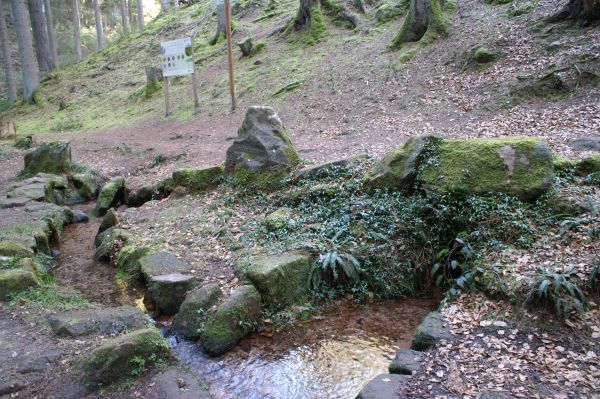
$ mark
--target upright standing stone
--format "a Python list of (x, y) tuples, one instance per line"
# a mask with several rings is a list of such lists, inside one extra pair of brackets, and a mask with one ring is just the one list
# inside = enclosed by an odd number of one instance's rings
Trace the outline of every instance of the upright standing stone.
[(34, 175), (40, 172), (55, 174), (63, 174), (71, 171), (71, 150), (69, 142), (62, 141), (58, 142), (52, 142), (44, 143), (34, 149), (27, 151), (24, 156), (24, 168), (23, 172), (30, 175)]

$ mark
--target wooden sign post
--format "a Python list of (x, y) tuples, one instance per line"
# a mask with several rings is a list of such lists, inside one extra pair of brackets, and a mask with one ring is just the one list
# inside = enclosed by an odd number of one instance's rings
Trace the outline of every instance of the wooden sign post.
[(166, 116), (169, 116), (172, 112), (170, 104), (169, 89), (169, 77), (174, 76), (180, 76), (191, 75), (192, 79), (192, 87), (194, 99), (194, 114), (200, 111), (196, 81), (196, 73), (193, 52), (193, 41), (190, 37), (164, 42), (161, 43), (161, 54), (162, 68), (164, 80), (164, 89), (166, 108)]
[(231, 25), (230, 14), (231, 10), (230, 5), (230, 0), (224, 0), (224, 8), (226, 24), (226, 33), (228, 52), (229, 81), (230, 83), (231, 106), (231, 110), (235, 111), (236, 107), (235, 90), (234, 75), (233, 66), (232, 43), (232, 38)]

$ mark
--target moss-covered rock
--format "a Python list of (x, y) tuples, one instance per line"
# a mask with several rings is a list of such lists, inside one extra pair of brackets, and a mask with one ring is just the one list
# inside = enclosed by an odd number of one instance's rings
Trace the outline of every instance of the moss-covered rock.
[(408, 7), (408, 1), (395, 1), (385, 0), (380, 3), (375, 12), (375, 16), (378, 23), (384, 23), (395, 19), (401, 16)]
[(250, 285), (246, 285), (236, 289), (218, 308), (201, 330), (199, 342), (202, 351), (212, 356), (218, 356), (228, 351), (234, 347), (240, 339), (252, 332), (260, 316), (260, 304), (261, 298), (259, 293), (256, 288)]
[(127, 279), (129, 283), (138, 284), (142, 282), (143, 280), (141, 269), (140, 259), (147, 255), (150, 251), (150, 249), (145, 247), (140, 247), (133, 245), (125, 245), (118, 253), (115, 261), (117, 269), (124, 271), (127, 275)]
[(119, 223), (119, 218), (118, 214), (114, 208), (110, 208), (106, 213), (103, 218), (101, 223), (98, 229), (98, 233), (96, 234), (99, 234), (108, 229), (115, 226)]
[(328, 174), (336, 170), (350, 168), (370, 158), (364, 154), (355, 156), (315, 165), (308, 166), (297, 171), (294, 176), (294, 181), (305, 180), (316, 180), (328, 176)]
[(441, 137), (434, 135), (423, 135), (425, 136), (412, 137), (401, 147), (395, 149), (386, 155), (383, 159), (367, 172), (363, 180), (366, 185), (371, 188), (388, 189), (411, 189), (417, 176), (417, 170), (427, 150), (433, 147), (443, 140)]
[(0, 241), (0, 256), (33, 256), (33, 250), (19, 242), (7, 241)]
[(219, 185), (223, 178), (224, 168), (221, 166), (212, 166), (214, 167), (209, 167), (197, 169), (192, 169), (188, 168), (175, 171), (172, 176), (174, 186), (182, 186), (186, 188), (191, 192), (203, 192), (214, 188)]
[(106, 230), (99, 234), (96, 238), (97, 246), (94, 257), (97, 261), (104, 262), (109, 262), (113, 255), (114, 247), (117, 242), (126, 243), (130, 238), (128, 233), (124, 230), (112, 227)]
[(569, 93), (570, 89), (564, 79), (555, 72), (550, 72), (538, 78), (530, 78), (518, 83), (510, 89), (510, 95), (516, 100), (525, 100), (536, 97), (538, 98), (555, 99), (561, 99)]
[(452, 340), (453, 337), (448, 328), (443, 326), (440, 313), (438, 312), (430, 312), (417, 328), (414, 336), (413, 336), (411, 348), (418, 351), (424, 351), (435, 345), (442, 340)]
[(578, 163), (576, 160), (568, 159), (561, 156), (555, 156), (557, 155), (553, 156), (553, 167), (555, 172), (571, 171), (575, 169)]
[(600, 172), (600, 153), (592, 156), (587, 157), (578, 162), (575, 169), (576, 174), (580, 176), (584, 176), (596, 172)]
[(11, 294), (14, 294), (32, 287), (39, 285), (40, 281), (34, 272), (28, 270), (16, 269), (10, 269), (8, 270), (0, 270), (0, 301), (4, 301), (8, 299)]
[(95, 207), (92, 212), (96, 216), (102, 216), (112, 207), (114, 207), (124, 201), (125, 187), (125, 179), (122, 177), (117, 177), (108, 182), (101, 190), (98, 196)]
[(195, 340), (199, 338), (200, 332), (212, 310), (222, 296), (222, 292), (218, 284), (212, 283), (188, 292), (175, 317), (173, 323), (173, 330), (189, 339)]
[(92, 385), (108, 385), (129, 378), (138, 376), (154, 366), (162, 364), (170, 358), (170, 352), (168, 344), (158, 331), (152, 328), (139, 330), (110, 340), (92, 352), (90, 356), (84, 363), (83, 368), (85, 381)]
[(226, 178), (231, 178), (237, 183), (242, 185), (259, 187), (263, 185), (271, 186), (285, 178), (293, 166), (299, 164), (299, 158), (283, 124), (279, 117), (271, 107), (259, 106), (248, 107), (245, 118), (238, 132), (238, 137), (227, 151), (224, 173)]
[(80, 196), (86, 199), (91, 199), (95, 197), (98, 190), (97, 184), (91, 175), (87, 174), (79, 173), (81, 174), (76, 174), (71, 177), (71, 180), (75, 188)]
[(275, 231), (283, 228), (294, 222), (292, 221), (293, 214), (293, 210), (289, 208), (285, 207), (281, 207), (267, 216), (265, 219), (265, 225), (268, 231)]
[(500, 192), (515, 196), (525, 201), (535, 200), (551, 186), (554, 176), (552, 155), (546, 142), (540, 139), (512, 137), (508, 138), (490, 139), (444, 140), (438, 143), (428, 159), (424, 161), (419, 177), (419, 182), (427, 192), (439, 194), (452, 193), (487, 194)]
[(53, 142), (43, 143), (36, 148), (26, 152), (24, 156), (24, 166), (23, 173), (29, 175), (34, 175), (41, 172), (56, 174), (67, 174), (71, 169), (71, 150), (69, 142), (60, 141), (62, 142)]
[(246, 273), (247, 278), (256, 286), (262, 295), (263, 300), (271, 307), (276, 308), (280, 308), (299, 303), (306, 299), (309, 294), (309, 281), (311, 266), (311, 259), (308, 255), (293, 253), (288, 253), (279, 255), (256, 259), (252, 261)]
[(556, 214), (564, 214), (576, 216), (592, 210), (593, 202), (592, 198), (587, 190), (574, 186), (561, 186), (552, 192), (548, 199), (548, 207)]
[(497, 53), (487, 49), (484, 47), (480, 46), (475, 49), (474, 55), (474, 59), (476, 63), (482, 64), (489, 63), (494, 61), (498, 58), (498, 54)]
[(62, 176), (44, 173), (38, 173), (36, 176), (14, 183), (10, 186), (6, 196), (9, 198), (27, 198), (33, 201), (41, 201), (61, 205), (65, 204), (67, 196), (67, 190), (68, 186), (66, 178)]
[(197, 284), (197, 280), (193, 275), (177, 273), (153, 276), (148, 280), (148, 296), (155, 310), (163, 314), (173, 315), (177, 313), (181, 304), (184, 300), (187, 292), (193, 289)]

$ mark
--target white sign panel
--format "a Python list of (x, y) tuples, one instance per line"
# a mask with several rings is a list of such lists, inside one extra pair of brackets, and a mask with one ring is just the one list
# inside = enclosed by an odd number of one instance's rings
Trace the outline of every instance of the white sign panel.
[(194, 73), (194, 68), (192, 54), (192, 43), (191, 38), (184, 38), (161, 43), (161, 57), (163, 73), (164, 77), (188, 75)]

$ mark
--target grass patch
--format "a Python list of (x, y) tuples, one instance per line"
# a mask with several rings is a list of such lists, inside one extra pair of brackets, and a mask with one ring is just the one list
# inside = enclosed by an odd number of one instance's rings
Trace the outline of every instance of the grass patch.
[(59, 290), (53, 282), (49, 281), (36, 288), (31, 288), (27, 290), (11, 295), (9, 301), (9, 306), (25, 306), (40, 310), (68, 310), (94, 307), (91, 303), (79, 293)]

